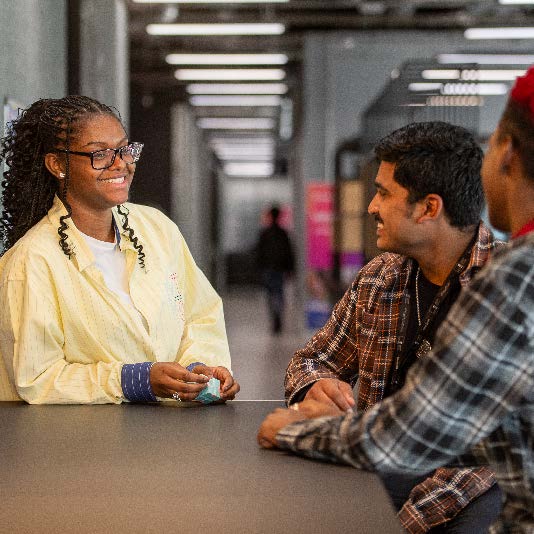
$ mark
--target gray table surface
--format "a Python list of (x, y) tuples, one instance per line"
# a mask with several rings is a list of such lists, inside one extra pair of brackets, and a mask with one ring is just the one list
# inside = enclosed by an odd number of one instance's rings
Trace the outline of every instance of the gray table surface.
[(378, 476), (348, 467), (312, 461), (281, 452), (260, 449), (256, 442), (257, 429), (266, 414), (282, 403), (272, 402), (236, 402), (218, 406), (182, 407), (178, 404), (102, 406), (31, 406), (20, 403), (0, 403), (0, 532), (27, 533), (108, 533), (338, 533), (351, 532), (384, 534), (402, 532)]

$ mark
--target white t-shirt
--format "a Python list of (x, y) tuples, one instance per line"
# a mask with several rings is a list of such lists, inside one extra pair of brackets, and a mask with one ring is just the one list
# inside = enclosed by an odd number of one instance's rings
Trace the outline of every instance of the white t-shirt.
[[(79, 231), (91, 250), (95, 258), (95, 264), (102, 273), (106, 286), (112, 291), (119, 296), (124, 303), (135, 309), (133, 302), (130, 295), (125, 255), (121, 251), (116, 241), (112, 243), (98, 240)], [(137, 310), (140, 320), (146, 328), (146, 324), (142, 315)]]

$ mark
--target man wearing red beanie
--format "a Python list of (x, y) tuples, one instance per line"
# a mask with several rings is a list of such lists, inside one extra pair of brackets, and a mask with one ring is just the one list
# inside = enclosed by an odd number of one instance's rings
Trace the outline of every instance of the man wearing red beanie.
[(465, 465), (490, 464), (504, 495), (503, 509), (491, 532), (534, 532), (534, 336), (534, 156), (534, 67), (516, 82), (497, 128), (491, 138), (482, 168), (482, 176), (491, 224), (512, 236), (511, 246), (493, 258), (461, 293), (436, 335), (433, 351), (412, 367), (401, 390), (362, 414), (347, 413), (340, 415), (331, 406), (304, 400), (295, 409), (278, 409), (267, 417), (259, 430), (258, 439), (261, 446), (283, 448), (308, 457), (347, 463), (356, 467), (386, 473), (424, 473), (443, 465)]

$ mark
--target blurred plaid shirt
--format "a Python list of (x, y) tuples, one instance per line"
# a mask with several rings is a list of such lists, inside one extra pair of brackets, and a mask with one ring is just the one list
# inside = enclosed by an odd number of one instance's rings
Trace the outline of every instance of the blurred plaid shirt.
[[(276, 435), (280, 447), (311, 457), (348, 463), (356, 467), (384, 472), (426, 472), (440, 465), (453, 462), (462, 464), (489, 463), (505, 496), (505, 500), (499, 520), (492, 526), (491, 532), (534, 532), (534, 232), (515, 240), (507, 251), (495, 255), (483, 272), (464, 288), (437, 334), (433, 353), (410, 368), (404, 389), (363, 413), (301, 421), (287, 426)], [(469, 451), (469, 455), (457, 456)]]
[[(364, 411), (383, 399), (394, 369), (403, 354), (403, 343), (409, 309), (409, 291), (408, 286), (411, 272), (416, 264), (413, 260), (397, 254), (385, 253), (372, 260), (362, 269), (350, 288), (336, 306), (328, 323), (310, 341), (304, 349), (296, 352), (288, 367), (286, 377), (286, 400), (291, 403), (301, 390), (322, 378), (338, 378), (354, 386), (359, 376), (358, 411)], [(430, 477), (413, 489), (409, 499), (398, 514), (405, 529), (413, 533), (421, 533), (452, 518), (471, 501), (491, 487), (495, 479), (488, 468), (470, 469), (440, 468)], [(462, 286), (467, 285), (498, 247), (502, 247), (503, 243), (495, 240), (489, 229), (480, 223), (477, 237), (467, 266), (459, 277)]]

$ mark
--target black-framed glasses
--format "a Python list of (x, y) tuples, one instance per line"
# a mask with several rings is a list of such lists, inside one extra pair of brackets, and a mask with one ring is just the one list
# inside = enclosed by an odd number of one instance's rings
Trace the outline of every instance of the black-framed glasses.
[(83, 152), (64, 149), (55, 149), (55, 151), (88, 157), (91, 159), (91, 165), (94, 170), (102, 170), (112, 166), (118, 154), (125, 163), (130, 164), (137, 162), (140, 158), (144, 143), (133, 142), (129, 144), (115, 149), (111, 148), (89, 152)]

